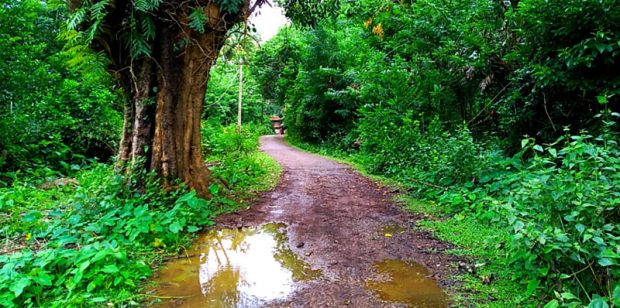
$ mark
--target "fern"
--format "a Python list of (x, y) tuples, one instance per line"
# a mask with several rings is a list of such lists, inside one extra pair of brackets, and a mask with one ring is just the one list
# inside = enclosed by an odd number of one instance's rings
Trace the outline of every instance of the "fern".
[(151, 54), (151, 50), (150, 46), (148, 42), (144, 36), (140, 34), (138, 34), (134, 36), (130, 42), (130, 51), (132, 55), (134, 58), (138, 58), (142, 56), (150, 56)]
[(151, 56), (151, 48), (146, 34), (141, 33), (138, 28), (138, 21), (135, 15), (131, 14), (129, 18), (129, 32), (122, 36), (126, 46), (130, 51), (131, 57), (138, 58), (142, 56)]
[(90, 7), (90, 11), (91, 17), (92, 19), (99, 20), (103, 19), (104, 16), (105, 18), (105, 11), (104, 13), (105, 7), (109, 5), (110, 0), (102, 0), (97, 2)]
[(189, 16), (189, 27), (201, 33), (205, 33), (205, 25), (208, 20), (208, 18), (205, 14), (203, 8), (200, 7), (193, 9), (190, 15)]
[(99, 34), (101, 29), (101, 25), (102, 19), (100, 20), (96, 20), (89, 28), (86, 33), (86, 42), (89, 43), (93, 41), (97, 34)]
[(156, 32), (156, 26), (151, 16), (148, 15), (143, 13), (139, 13), (140, 19), (140, 23), (142, 32), (147, 40), (151, 40), (155, 38)]
[(154, 10), (158, 8), (163, 1), (164, 0), (135, 0), (134, 3), (135, 8), (139, 11), (145, 12), (149, 12)]
[(215, 0), (216, 3), (219, 7), (222, 12), (230, 14), (235, 14), (239, 12), (244, 2), (244, 0)]
[(86, 7), (80, 7), (82, 8), (77, 9), (71, 16), (68, 21), (68, 25), (67, 25), (69, 30), (76, 30), (78, 26), (84, 22), (87, 15), (87, 11)]

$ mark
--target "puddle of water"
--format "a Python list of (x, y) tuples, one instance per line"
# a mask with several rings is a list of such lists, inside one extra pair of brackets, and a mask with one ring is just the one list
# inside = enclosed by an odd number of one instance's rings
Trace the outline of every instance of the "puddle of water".
[(378, 293), (379, 297), (383, 300), (404, 303), (411, 307), (447, 307), (449, 302), (448, 298), (435, 281), (427, 277), (429, 274), (429, 270), (420, 264), (407, 262), (399, 260), (386, 260), (374, 264), (373, 268), (386, 279), (379, 281), (371, 281), (366, 284), (368, 288)]
[(393, 223), (394, 224), (389, 224), (382, 227), (382, 231), (380, 231), (384, 234), (393, 234), (402, 233), (406, 231), (407, 229), (404, 227), (400, 225)]
[(183, 258), (169, 262), (158, 274), (156, 281), (159, 285), (155, 295), (166, 299), (160, 306), (181, 307), (253, 307), (272, 300), (284, 298), (295, 290), (295, 282), (315, 279), (321, 276), (320, 270), (313, 270), (289, 249), (285, 224), (267, 224), (257, 228), (227, 229), (205, 233), (197, 241), (193, 250), (188, 252), (189, 258)]

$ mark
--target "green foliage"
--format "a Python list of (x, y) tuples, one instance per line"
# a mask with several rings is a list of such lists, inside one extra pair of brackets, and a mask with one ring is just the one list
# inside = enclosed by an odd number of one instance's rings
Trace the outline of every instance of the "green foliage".
[[(228, 125), (237, 122), (238, 95), (239, 77), (239, 65), (231, 61), (227, 61), (223, 57), (212, 69), (208, 88), (205, 97), (205, 105), (203, 113), (203, 118), (207, 119), (211, 122), (215, 121), (224, 125)], [(266, 101), (259, 93), (258, 85), (251, 70), (244, 66), (244, 71), (242, 99), (242, 119), (243, 123), (251, 123), (262, 124), (267, 122), (266, 118), (274, 112), (273, 106)]]
[(234, 14), (238, 13), (241, 9), (244, 2), (244, 0), (215, 0), (215, 2), (219, 7), (222, 12), (229, 14)]
[[(25, 189), (24, 184), (18, 184), (0, 191), (0, 207), (3, 217), (10, 216), (12, 221), (2, 227), (6, 238), (3, 249), (10, 251), (0, 256), (0, 302), (4, 306), (37, 306), (50, 304), (89, 305), (105, 302), (127, 302), (138, 298), (133, 292), (143, 280), (152, 274), (148, 261), (158, 249), (173, 252), (188, 244), (187, 232), (195, 232), (212, 223), (210, 219), (218, 209), (215, 203), (217, 199), (207, 201), (196, 197), (194, 192), (185, 193), (181, 190), (171, 193), (164, 192), (156, 182), (151, 182), (143, 193), (136, 193), (127, 183), (133, 181), (115, 174), (110, 166), (98, 165), (91, 170), (80, 173), (77, 179), (81, 184), (74, 189), (65, 188), (55, 192), (40, 191), (32, 187)], [(42, 205), (32, 202), (31, 196), (44, 197), (48, 202)], [(58, 200), (52, 201), (49, 196), (57, 196)]]
[[(414, 196), (434, 200), (450, 215), (469, 221), (483, 223), (513, 239), (505, 245), (505, 256), (492, 261), (496, 267), (509, 269), (514, 275), (501, 275), (523, 284), (526, 291), (520, 301), (538, 300), (551, 306), (612, 306), (618, 281), (618, 198), (617, 183), (618, 137), (608, 122), (618, 108), (620, 39), (620, 8), (615, 1), (544, 1), (540, 0), (500, 1), (475, 0), (438, 2), (429, 0), (413, 1), (366, 0), (340, 2), (339, 18), (313, 23), (313, 29), (287, 28), (264, 46), (254, 61), (263, 96), (283, 106), (291, 142), (309, 142), (328, 152), (348, 157), (371, 173), (388, 176), (403, 183)], [(535, 137), (542, 145), (529, 141), (519, 146), (524, 135)], [(300, 9), (303, 5), (290, 0), (289, 5)], [(470, 247), (466, 240), (449, 238)]]
[(29, 174), (46, 176), (71, 173), (87, 159), (96, 157), (107, 160), (115, 151), (121, 124), (119, 95), (114, 91), (108, 76), (68, 68), (65, 64), (69, 57), (62, 50), (62, 43), (54, 39), (66, 13), (64, 7), (55, 7), (39, 1), (11, 1), (0, 7), (0, 55), (5, 60), (0, 65), (0, 113), (0, 172), (11, 172), (0, 175), (0, 183), (10, 181), (16, 171)]
[[(555, 2), (541, 1), (497, 2), (471, 0), (445, 3), (441, 6), (432, 1), (400, 2), (380, 0), (343, 3), (340, 18), (335, 22), (325, 21), (318, 24), (315, 30), (287, 30), (264, 47), (257, 64), (262, 66), (263, 74), (258, 74), (265, 98), (288, 98), (290, 133), (302, 132), (297, 138), (308, 141), (330, 139), (324, 131), (328, 130), (339, 136), (348, 135), (354, 128), (350, 125), (335, 127), (327, 120), (344, 112), (351, 115), (349, 119), (332, 118), (339, 124), (355, 121), (359, 109), (363, 107), (401, 114), (409, 110), (416, 119), (427, 123), (438, 117), (447, 129), (457, 129), (464, 121), (476, 136), (494, 135), (503, 138), (506, 150), (515, 153), (521, 136), (527, 134), (548, 142), (559, 136), (563, 126), (570, 125), (574, 132), (594, 125), (590, 119), (604, 108), (601, 101), (614, 111), (617, 107), (619, 49), (616, 18), (607, 18), (620, 14), (620, 9), (608, 1)], [(290, 53), (287, 44), (296, 50)], [(297, 129), (295, 123), (306, 125)]]
[[(158, 8), (163, 2), (163, 0), (136, 0), (135, 2), (135, 6), (138, 11), (149, 12), (150, 12)], [(95, 4), (100, 5), (101, 1)]]
[(358, 127), (360, 139), (365, 141), (361, 144), (361, 151), (372, 155), (361, 155), (360, 159), (363, 164), (369, 166), (371, 172), (393, 176), (406, 181), (421, 179), (427, 182), (445, 186), (457, 183), (464, 183), (473, 180), (479, 171), (484, 169), (487, 163), (481, 153), (480, 146), (474, 142), (470, 132), (465, 128), (460, 129), (453, 134), (443, 131), (437, 119), (425, 126), (419, 121), (412, 121), (410, 113), (406, 113), (398, 119), (379, 108), (373, 110), (362, 119)]
[[(316, 141), (325, 140), (331, 133), (351, 130), (356, 116), (355, 112), (359, 105), (359, 101), (356, 96), (355, 82), (364, 64), (376, 59), (372, 58), (373, 53), (360, 37), (360, 30), (346, 28), (342, 31), (336, 31), (336, 26), (320, 26), (315, 29), (300, 33), (291, 29), (281, 32), (275, 39), (268, 43), (255, 59), (255, 66), (264, 65), (257, 74), (257, 78), (262, 84), (262, 94), (276, 104), (286, 106), (285, 123), (291, 136), (306, 141)], [(352, 58), (351, 55), (365, 50), (370, 54)]]
[(237, 132), (237, 127), (233, 125), (225, 126), (212, 121), (203, 123), (202, 131), (203, 139), (203, 148), (207, 154), (207, 160), (218, 162), (211, 169), (214, 177), (222, 180), (230, 187), (234, 188), (236, 194), (247, 195), (248, 191), (264, 190), (276, 184), (281, 168), (274, 160), (265, 154), (258, 152), (258, 137), (271, 132), (266, 126), (256, 125), (244, 125), (241, 132)]
[[(497, 307), (505, 307), (528, 306), (533, 303), (526, 295), (526, 287), (518, 280), (512, 280), (513, 269), (507, 265), (508, 250), (505, 244), (511, 240), (509, 232), (503, 227), (488, 223), (481, 223), (479, 219), (462, 215), (456, 215), (439, 219), (426, 219), (419, 222), (420, 228), (430, 231), (439, 238), (455, 244), (457, 248), (451, 252), (457, 255), (464, 256), (471, 260), (471, 269), (459, 278), (464, 285), (452, 287), (457, 293), (454, 299), (456, 306)], [(403, 200), (410, 210), (423, 214), (431, 214), (436, 217), (440, 215), (446, 216), (445, 209), (436, 203), (420, 201), (407, 197)], [(476, 290), (476, 292), (467, 292), (467, 290)], [(489, 302), (490, 297), (494, 300)]]
[(190, 19), (189, 26), (195, 30), (200, 31), (198, 32), (204, 33), (205, 29), (204, 25), (208, 21), (208, 17), (206, 16), (204, 12), (204, 8), (201, 7), (193, 9), (189, 16)]
[(510, 12), (508, 20), (514, 24), (513, 40), (519, 39), (520, 43), (505, 57), (515, 68), (511, 77), (513, 88), (502, 107), (505, 111), (513, 114), (510, 125), (516, 129), (517, 138), (522, 134), (535, 135), (536, 132), (547, 141), (554, 140), (548, 136), (560, 134), (562, 126), (570, 124), (573, 132), (592, 126), (592, 118), (606, 107), (597, 102), (597, 97), (605, 98), (609, 108), (617, 111), (620, 80), (617, 73), (620, 69), (620, 34), (617, 30), (620, 26), (620, 9), (615, 1), (549, 1), (527, 0), (519, 2), (519, 8)]
[(284, 8), (286, 13), (286, 16), (292, 20), (297, 24), (309, 27), (318, 25), (317, 23), (326, 18), (337, 17), (341, 1), (339, 0), (277, 0), (278, 4)]
[(566, 305), (590, 301), (598, 294), (608, 299), (613, 298), (611, 287), (620, 277), (619, 257), (620, 216), (618, 164), (620, 160), (620, 147), (615, 134), (605, 134), (595, 138), (585, 133), (578, 135), (567, 135), (545, 147), (524, 140), (525, 150), (533, 151), (533, 157), (523, 164), (514, 163), (521, 159), (517, 157), (499, 164), (499, 170), (483, 176), (484, 184), (476, 187), (462, 188), (443, 197), (456, 211), (471, 210), (477, 215), (489, 217), (509, 226), (513, 237), (510, 255), (515, 276), (528, 282), (528, 294), (553, 289), (564, 295), (559, 300)]
[(281, 113), (281, 109), (285, 104), (285, 100), (288, 93), (288, 89), (294, 86), (298, 68), (303, 41), (299, 33), (292, 28), (284, 27), (276, 36), (271, 39), (260, 49), (255, 52), (251, 62), (250, 68), (253, 76), (257, 83), (262, 97), (270, 102), (277, 107), (273, 113)]
[[(222, 195), (234, 195), (235, 199), (251, 197), (253, 192), (273, 188), (277, 182), (281, 169), (275, 161), (258, 151), (258, 136), (266, 132), (267, 128), (259, 126), (244, 127), (241, 134), (237, 134), (234, 127), (224, 127), (215, 123), (202, 126), (210, 161), (219, 160), (212, 168), (214, 179), (221, 179), (209, 187), (213, 198), (209, 200), (201, 199), (193, 191), (189, 192), (181, 185), (177, 191), (167, 192), (161, 188), (155, 175), (124, 177), (115, 173), (111, 166), (95, 165), (78, 173), (74, 181), (60, 181), (49, 189), (33, 187), (30, 181), (16, 179), (10, 187), (0, 189), (0, 233), (4, 237), (0, 244), (0, 305), (10, 307), (65, 305), (74, 306), (123, 305), (138, 305), (144, 298), (137, 290), (142, 287), (144, 280), (151, 276), (152, 270), (164, 254), (176, 255), (180, 249), (189, 246), (191, 238), (188, 234), (196, 233), (213, 224), (212, 218), (216, 215), (238, 209), (240, 204)], [(136, 191), (134, 187), (138, 178), (151, 178), (144, 190)]]

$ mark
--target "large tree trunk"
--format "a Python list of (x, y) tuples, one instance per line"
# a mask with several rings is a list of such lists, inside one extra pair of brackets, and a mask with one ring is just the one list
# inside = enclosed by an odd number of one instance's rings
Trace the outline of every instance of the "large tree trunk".
[(210, 70), (215, 61), (224, 42), (228, 28), (238, 19), (224, 20), (215, 4), (209, 4), (204, 10), (209, 19), (204, 32), (196, 31), (180, 24), (175, 20), (160, 18), (157, 22), (157, 36), (151, 47), (151, 56), (124, 63), (122, 56), (114, 53), (122, 53), (122, 50), (110, 51), (122, 84), (129, 96), (125, 108), (124, 125), (119, 152), (119, 166), (126, 171), (139, 170), (154, 171), (160, 176), (165, 187), (172, 188), (180, 181), (190, 186), (201, 196), (209, 196), (209, 183), (210, 173), (203, 159), (200, 134), (202, 109)]

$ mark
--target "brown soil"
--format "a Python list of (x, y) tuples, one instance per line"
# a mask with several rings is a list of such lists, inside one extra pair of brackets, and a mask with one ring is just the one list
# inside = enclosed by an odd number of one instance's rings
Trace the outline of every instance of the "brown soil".
[[(444, 253), (451, 245), (435, 238), (429, 233), (415, 228), (416, 222), (422, 217), (408, 212), (393, 201), (394, 190), (372, 181), (346, 166), (325, 158), (295, 149), (287, 145), (282, 136), (266, 136), (261, 139), (261, 148), (283, 166), (284, 172), (281, 182), (274, 191), (262, 195), (256, 204), (246, 211), (222, 216), (217, 219), (218, 226), (224, 228), (252, 227), (268, 222), (285, 223), (288, 227), (289, 244), (291, 249), (315, 269), (319, 269), (324, 273), (320, 279), (300, 284), (296, 292), (285, 300), (274, 303), (270, 306), (297, 307), (328, 307), (348, 305), (355, 307), (403, 307), (403, 303), (382, 301), (374, 291), (367, 289), (368, 281), (376, 279), (378, 275), (373, 269), (373, 263), (392, 259), (410, 261), (425, 265), (443, 288), (453, 283), (449, 278), (459, 271), (456, 265), (458, 258)], [(394, 230), (395, 226), (400, 226), (391, 236), (386, 236), (386, 230)]]

